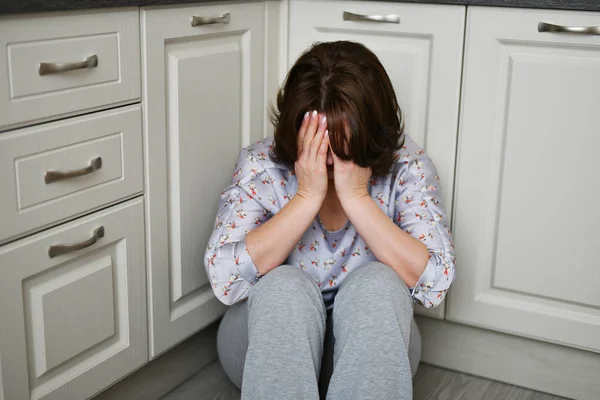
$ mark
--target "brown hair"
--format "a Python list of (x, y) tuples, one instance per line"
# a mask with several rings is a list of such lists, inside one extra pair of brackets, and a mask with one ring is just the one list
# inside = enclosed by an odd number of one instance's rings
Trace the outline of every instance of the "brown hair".
[(289, 72), (284, 83), (277, 96), (277, 109), (271, 109), (271, 120), (275, 128), (274, 145), (270, 152), (271, 159), (292, 169), (297, 158), (297, 133), (304, 115), (308, 111), (316, 110), (326, 115), (332, 149), (340, 159), (350, 160), (363, 167), (371, 167), (374, 176), (382, 176), (388, 174), (395, 161), (395, 152), (402, 147), (404, 139), (402, 115), (390, 80), (384, 68), (376, 56), (362, 44), (346, 41), (337, 41), (316, 44), (300, 56)]

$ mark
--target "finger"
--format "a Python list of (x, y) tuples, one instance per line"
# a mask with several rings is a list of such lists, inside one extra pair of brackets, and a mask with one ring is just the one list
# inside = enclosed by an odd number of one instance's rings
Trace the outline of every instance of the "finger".
[(317, 158), (317, 165), (324, 165), (326, 164), (327, 156), (328, 149), (330, 145), (329, 142), (329, 134), (328, 130), (326, 130), (319, 149), (318, 151)]
[(310, 113), (308, 110), (304, 115), (303, 118), (301, 125), (298, 132), (297, 139), (298, 153), (302, 153), (303, 143), (304, 137), (308, 126)]
[(316, 110), (311, 113), (310, 118), (306, 132), (303, 139), (303, 143), (302, 147), (303, 149), (303, 153), (308, 154), (311, 143), (317, 131), (318, 126), (319, 122), (318, 116), (318, 112)]
[(311, 142), (308, 156), (310, 160), (316, 160), (317, 154), (321, 145), (322, 141), (326, 128), (326, 116), (324, 116), (319, 120), (319, 124), (317, 132), (314, 136), (312, 142)]

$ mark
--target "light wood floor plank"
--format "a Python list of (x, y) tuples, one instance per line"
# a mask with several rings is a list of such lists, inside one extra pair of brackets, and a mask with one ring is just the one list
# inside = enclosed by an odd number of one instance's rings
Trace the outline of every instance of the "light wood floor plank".
[[(234, 397), (231, 397), (231, 387), (237, 389), (229, 380), (218, 361), (205, 368), (183, 384), (173, 390), (163, 397), (163, 400), (180, 400), (195, 399), (212, 400), (214, 399), (227, 400), (236, 398), (233, 392)], [(236, 397), (239, 399), (239, 390)]]
[[(482, 378), (447, 370), (422, 363), (413, 381), (414, 389), (413, 400), (556, 400), (565, 400), (564, 398), (534, 391)], [(163, 397), (162, 400), (240, 400), (240, 391), (229, 381), (218, 361), (208, 366), (183, 384)]]

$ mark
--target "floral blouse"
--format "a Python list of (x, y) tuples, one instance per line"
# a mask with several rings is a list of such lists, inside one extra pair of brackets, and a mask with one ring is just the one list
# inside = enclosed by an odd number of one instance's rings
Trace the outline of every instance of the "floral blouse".
[[(246, 235), (279, 211), (296, 194), (297, 180), (293, 172), (286, 167), (272, 162), (268, 155), (274, 138), (270, 137), (241, 150), (231, 183), (222, 193), (216, 223), (205, 254), (205, 266), (215, 294), (223, 303), (230, 305), (247, 298), (249, 292), (260, 276), (246, 248)], [(441, 199), (441, 188), (436, 169), (431, 160), (409, 136), (405, 134), (405, 144), (397, 153), (397, 160), (391, 172), (383, 177), (372, 177), (369, 183), (369, 191), (373, 200), (401, 229), (423, 242), (429, 248), (429, 261), (417, 284), (411, 290), (414, 301), (428, 308), (440, 305), (455, 276), (455, 264), (454, 247)], [(329, 232), (324, 228), (317, 217), (288, 256), (285, 264), (293, 265), (307, 272), (321, 289), (325, 298), (334, 296), (337, 288), (347, 275), (376, 258), (350, 222), (339, 231)]]

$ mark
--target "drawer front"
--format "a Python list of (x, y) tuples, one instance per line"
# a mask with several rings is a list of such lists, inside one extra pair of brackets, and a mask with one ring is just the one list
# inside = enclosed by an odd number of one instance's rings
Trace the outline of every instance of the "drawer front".
[(141, 111), (138, 105), (108, 111), (0, 134), (0, 184), (3, 189), (0, 193), (0, 218), (3, 222), (0, 226), (0, 242), (121, 199), (143, 191)]
[[(143, 202), (139, 198), (98, 213), (16, 242), (0, 248), (0, 322), (2, 329), (0, 342), (0, 397), (8, 399), (81, 399), (89, 397), (133, 370), (147, 361), (147, 345)], [(75, 251), (74, 244), (80, 244), (81, 249)], [(93, 235), (102, 227), (102, 234)]]
[(128, 101), (133, 101), (140, 97), (139, 22), (137, 10), (82, 13), (43, 14), (35, 17), (26, 16), (0, 19), (0, 46), (6, 50), (0, 54), (0, 92), (8, 95), (0, 97), (0, 130), (3, 130)]

